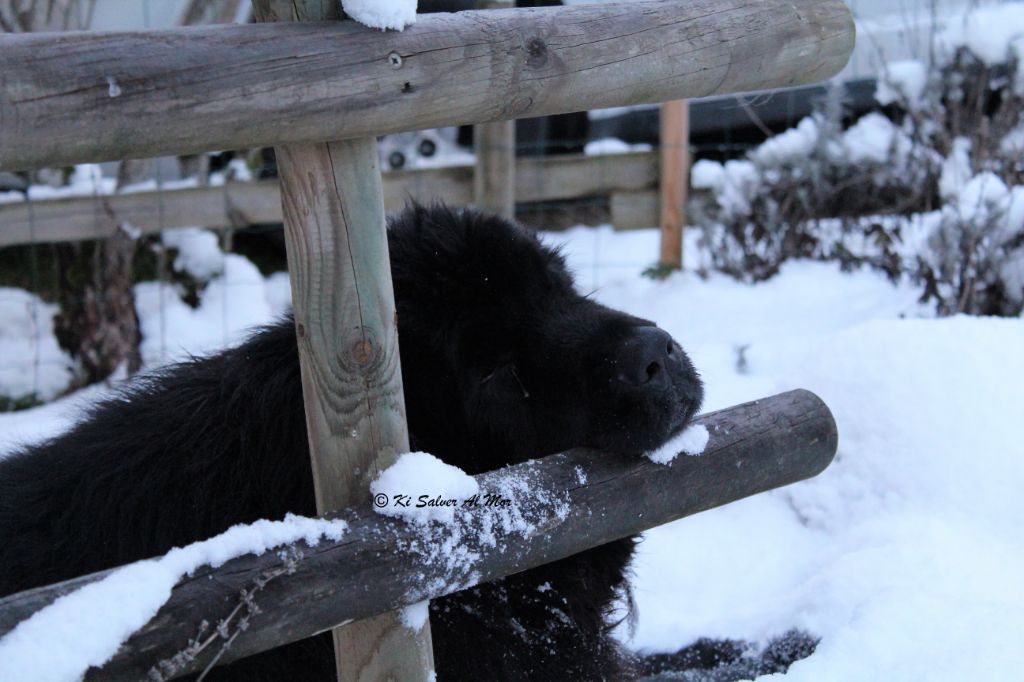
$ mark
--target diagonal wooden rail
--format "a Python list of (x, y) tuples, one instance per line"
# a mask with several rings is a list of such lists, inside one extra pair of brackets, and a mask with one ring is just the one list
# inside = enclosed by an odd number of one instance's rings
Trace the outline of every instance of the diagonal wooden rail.
[(50, 165), (373, 136), (393, 132), (805, 84), (831, 77), (845, 65), (854, 44), (854, 30), (850, 12), (841, 0), (656, 0), (648, 2), (425, 15), (402, 33), (383, 33), (345, 21), (181, 28), (147, 32), (0, 35), (0, 169), (13, 170)]
[[(576, 449), (478, 476), (481, 493), (499, 492), (513, 500), (517, 521), (504, 527), (499, 516), (473, 512), (465, 512), (454, 526), (419, 527), (376, 514), (365, 506), (342, 512), (350, 528), (340, 541), (306, 549), (293, 574), (269, 582), (256, 599), (261, 611), (218, 662), (227, 662), (318, 633), (338, 623), (363, 618), (515, 573), (741, 498), (815, 476), (829, 465), (837, 448), (837, 428), (828, 407), (812, 392), (797, 390), (700, 416), (695, 422), (709, 429), (710, 440), (701, 457), (681, 455), (668, 467), (645, 459)], [(104, 668), (87, 673), (86, 680), (144, 680), (151, 666), (185, 648), (203, 620), (216, 623), (237, 605), (239, 592), (283, 565), (277, 552), (236, 559), (217, 569), (204, 569), (181, 581), (156, 617), (134, 635)], [(0, 637), (60, 596), (109, 575), (107, 571), (14, 595), (0, 601)], [(203, 669), (217, 652), (211, 647), (178, 674)], [(444, 544), (456, 536), (463, 561), (453, 561)]]

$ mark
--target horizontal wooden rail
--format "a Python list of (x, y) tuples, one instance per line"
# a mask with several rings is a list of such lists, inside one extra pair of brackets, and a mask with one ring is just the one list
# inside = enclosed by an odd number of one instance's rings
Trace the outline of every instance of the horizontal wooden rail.
[(297, 142), (343, 139), (401, 131), (806, 84), (832, 77), (846, 64), (855, 40), (851, 15), (842, 0), (657, 0), (648, 2), (423, 15), (406, 31), (382, 33), (348, 21), (179, 28), (142, 33), (0, 34), (0, 168), (5, 170)]
[[(710, 441), (701, 457), (681, 455), (668, 467), (645, 459), (577, 449), (476, 477), (482, 493), (502, 493), (515, 499), (514, 511), (522, 517), (517, 530), (502, 530), (500, 519), (485, 527), (483, 514), (468, 512), (454, 526), (434, 526), (433, 537), (421, 528), (358, 508), (339, 515), (349, 521), (349, 531), (340, 541), (306, 549), (293, 574), (274, 579), (255, 597), (260, 611), (219, 660), (223, 663), (318, 633), (350, 619), (360, 619), (544, 564), (670, 521), (816, 475), (829, 465), (837, 448), (837, 428), (828, 407), (811, 392), (797, 390), (701, 416), (696, 421), (709, 429)], [(217, 569), (204, 569), (179, 583), (158, 615), (131, 638), (101, 671), (93, 670), (85, 679), (144, 680), (150, 667), (184, 649), (204, 620), (214, 625), (237, 605), (240, 591), (251, 587), (262, 576), (279, 572), (283, 563), (277, 552), (239, 558)], [(108, 574), (104, 572), (10, 596), (0, 602), (0, 636), (62, 595)], [(212, 645), (179, 674), (203, 669), (220, 647)], [(451, 561), (452, 552), (432, 545), (432, 541), (456, 541), (465, 561)], [(513, 490), (524, 492), (517, 500)]]
[[(77, 197), (0, 203), (0, 248), (20, 244), (71, 241), (105, 238), (125, 223), (141, 233), (152, 233), (166, 228), (186, 226), (222, 227), (282, 222), (282, 214), (279, 187), (276, 181), (229, 183), (219, 187), (200, 187)], [(577, 198), (643, 190), (658, 186), (658, 155), (653, 152), (632, 152), (625, 154), (598, 156), (568, 156), (522, 158), (517, 160), (515, 193), (518, 201), (527, 202)], [(455, 205), (471, 204), (473, 197), (473, 165), (461, 165), (441, 168), (393, 171), (383, 173), (385, 209), (390, 212), (399, 210), (409, 199), (427, 202), (438, 198)]]

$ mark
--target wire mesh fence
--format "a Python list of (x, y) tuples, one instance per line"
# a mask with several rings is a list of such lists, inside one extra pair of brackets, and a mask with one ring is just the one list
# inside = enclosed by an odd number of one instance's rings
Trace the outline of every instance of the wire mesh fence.
[[(20, 174), (0, 173), (0, 410), (16, 409), (52, 399), (111, 371), (92, 355), (117, 351), (115, 378), (240, 341), (247, 330), (285, 313), (290, 301), (275, 159), (271, 149), (250, 149), (154, 160), (145, 176), (125, 182), (116, 164), (90, 165)], [(658, 261), (658, 160), (661, 154), (658, 106), (644, 106), (519, 120), (516, 124), (515, 216), (522, 224), (545, 233), (564, 250), (582, 288), (594, 290), (612, 277), (637, 277)], [(387, 211), (394, 212), (410, 201), (473, 205), (474, 150), (471, 125), (390, 135), (379, 139)], [(811, 90), (694, 102), (688, 145), (693, 158), (729, 159), (740, 156), (767, 136), (793, 126), (822, 92)], [(138, 28), (248, 18), (248, 2), (224, 2), (213, 11), (203, 3), (184, 2), (179, 10), (145, 1), (133, 10)], [(65, 30), (113, 21), (104, 5), (88, 0), (59, 0), (64, 23), (4, 27), (8, 30)], [(119, 259), (128, 258), (127, 275), (114, 282)], [(112, 337), (135, 345), (135, 353), (119, 348)], [(132, 310), (117, 309), (127, 294)]]
[[(283, 238), (279, 218), (276, 166), (271, 150), (257, 149), (213, 154), (201, 159), (160, 159), (151, 165), (150, 177), (118, 188), (116, 164), (85, 165), (48, 174), (38, 172), (7, 179), (0, 198), (0, 276), (0, 409), (14, 409), (49, 400), (83, 383), (81, 348), (70, 333), (60, 332), (69, 323), (61, 306), (71, 297), (88, 297), (100, 319), (112, 293), (104, 284), (103, 242), (116, 238), (131, 240), (131, 286), (142, 366), (153, 367), (239, 341), (248, 329), (285, 313), (290, 300)], [(596, 289), (609, 274), (636, 276), (657, 261), (657, 159), (661, 151), (657, 138), (634, 136), (632, 142), (606, 134), (614, 117), (582, 113), (520, 124), (517, 137), (516, 218), (526, 226), (551, 234), (548, 241), (563, 244), (583, 288)], [(379, 144), (389, 212), (410, 201), (444, 201), (457, 205), (472, 205), (474, 147), (463, 131), (454, 128), (383, 137)], [(719, 157), (743, 152), (748, 146), (723, 140), (695, 145), (695, 154)], [(651, 118), (646, 127), (657, 131), (657, 107), (621, 112), (624, 127), (641, 115)], [(612, 235), (615, 219), (626, 220), (628, 228), (648, 227), (629, 238), (629, 248)], [(241, 189), (258, 192), (259, 202), (238, 196)], [(186, 221), (206, 211), (212, 224)]]

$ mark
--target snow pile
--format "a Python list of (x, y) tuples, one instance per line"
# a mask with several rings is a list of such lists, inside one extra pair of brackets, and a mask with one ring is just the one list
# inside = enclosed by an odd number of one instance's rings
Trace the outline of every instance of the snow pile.
[(708, 430), (705, 426), (698, 424), (689, 427), (657, 449), (645, 455), (654, 462), (661, 464), (669, 464), (680, 454), (696, 456), (703, 454), (710, 437)]
[[(707, 376), (708, 385), (739, 394), (745, 384), (748, 396), (801, 386), (816, 391), (831, 406), (839, 425), (840, 449), (836, 462), (819, 478), (648, 532), (637, 568), (636, 596), (641, 616), (634, 644), (668, 651), (697, 636), (725, 636), (764, 640), (797, 625), (823, 638), (816, 654), (793, 667), (785, 679), (850, 681), (867, 679), (996, 680), (1024, 664), (1016, 638), (1024, 624), (1024, 595), (1017, 575), (1024, 549), (1018, 530), (1024, 519), (1015, 488), (1024, 473), (1024, 451), (1009, 419), (1024, 372), (1024, 359), (1007, 357), (1008, 350), (1024, 344), (1024, 322), (956, 317), (948, 320), (879, 320), (803, 341), (766, 339), (752, 348), (749, 377)], [(699, 548), (699, 553), (679, 552), (682, 547)]]
[(761, 176), (757, 166), (749, 160), (729, 160), (723, 164), (707, 160), (699, 160), (691, 168), (691, 184), (696, 189), (707, 189), (713, 192), (723, 220), (730, 220), (748, 214), (751, 209), (753, 200), (761, 186)]
[[(116, 178), (103, 177), (101, 167), (97, 164), (80, 164), (75, 167), (67, 179), (67, 183), (56, 187), (44, 184), (33, 184), (28, 189), (28, 199), (37, 200), (110, 194), (115, 191), (117, 183)], [(20, 191), (0, 192), (0, 203), (24, 201), (25, 197)]]
[(1011, 246), (1024, 235), (1024, 186), (1008, 187), (996, 174), (985, 171), (972, 177), (958, 189), (941, 211), (928, 238), (929, 249), (923, 249), (922, 260), (934, 271), (944, 276), (935, 284), (939, 295), (948, 300), (962, 294), (945, 280), (954, 278), (946, 273), (956, 273), (962, 265), (963, 256), (960, 246), (966, 240), (976, 244), (971, 255), (970, 268), (963, 273), (972, 278), (975, 286), (1004, 287), (1006, 300), (1024, 302), (1024, 248)]
[(1010, 197), (1010, 190), (999, 177), (990, 172), (983, 172), (976, 175), (960, 188), (954, 202), (946, 207), (949, 211), (955, 211), (961, 219), (976, 223), (986, 223), (997, 220), (1004, 226), (1005, 237), (1010, 237), (1024, 226), (1020, 225), (1010, 225), (1007, 220)]
[(639, 143), (631, 144), (617, 138), (607, 137), (587, 142), (584, 147), (584, 154), (589, 155), (597, 155), (620, 154), (632, 152), (649, 151), (652, 149), (651, 145), (646, 143)]
[[(762, 175), (765, 169), (805, 162), (820, 143), (822, 122), (817, 116), (809, 116), (800, 121), (797, 126), (772, 137), (752, 150), (745, 160), (730, 160), (723, 164), (707, 160), (697, 160), (691, 171), (691, 185), (697, 189), (710, 189), (716, 193), (716, 198), (729, 215), (739, 215), (750, 210), (752, 197), (761, 189)], [(911, 142), (907, 135), (884, 116), (878, 113), (868, 113), (834, 140), (826, 151), (831, 162), (847, 165), (890, 163), (894, 158), (905, 159), (910, 150)]]
[(66, 390), (72, 378), (73, 361), (59, 346), (54, 335), (53, 319), (58, 306), (43, 302), (39, 297), (20, 289), (0, 287), (0, 397), (15, 399), (34, 397), (40, 400), (50, 400)]
[[(694, 219), (706, 230), (705, 244), (715, 267), (735, 275), (758, 279), (772, 275), (788, 253), (793, 244), (814, 244), (817, 240), (804, 222), (830, 215), (812, 212), (828, 210), (843, 187), (869, 185), (871, 190), (897, 177), (902, 184), (913, 184), (929, 166), (920, 163), (909, 135), (878, 112), (867, 114), (844, 132), (817, 114), (804, 119), (794, 128), (766, 140), (743, 158), (720, 162), (699, 159), (691, 169), (691, 186), (711, 192), (695, 209)], [(875, 201), (873, 192), (861, 192), (865, 202)], [(801, 233), (787, 240), (787, 230)]]
[(276, 272), (268, 276), (264, 282), (264, 294), (268, 305), (272, 313), (275, 317), (279, 317), (291, 308), (292, 302), (290, 283), (290, 278), (288, 272)]
[(381, 473), (371, 484), (375, 511), (384, 515), (401, 518), (414, 523), (424, 524), (432, 521), (449, 524), (454, 521), (456, 510), (462, 506), (463, 501), (479, 493), (479, 487), (475, 479), (456, 467), (445, 463), (427, 452), (413, 452), (401, 455), (395, 463)]
[(178, 250), (173, 266), (176, 271), (188, 273), (197, 280), (206, 281), (223, 271), (225, 257), (219, 246), (216, 234), (209, 230), (197, 227), (185, 227), (165, 230), (161, 234), (163, 245)]
[[(623, 234), (577, 230), (549, 237), (565, 244), (570, 266), (587, 276), (599, 302), (657, 322), (685, 347), (705, 380), (707, 411), (800, 387), (817, 392), (833, 410), (840, 434), (837, 461), (817, 478), (705, 512), (646, 532), (635, 565), (634, 595), (638, 609), (637, 632), (616, 631), (630, 646), (651, 651), (674, 651), (702, 636), (744, 639), (762, 644), (796, 626), (823, 638), (816, 652), (778, 681), (928, 680), (938, 682), (1009, 679), (1024, 666), (1024, 653), (1016, 641), (1024, 627), (1024, 590), (1017, 574), (1024, 559), (1024, 512), (1017, 489), (1024, 474), (1024, 447), (1018, 434), (1019, 388), (1024, 382), (1024, 320), (963, 317), (936, 320), (928, 307), (917, 304), (917, 287), (903, 278), (895, 286), (868, 269), (843, 274), (835, 264), (790, 260), (773, 279), (751, 286), (712, 273), (706, 280), (685, 272), (660, 283), (639, 278), (644, 252), (657, 253), (657, 231)], [(591, 258), (633, 259), (633, 269), (593, 267)], [(694, 240), (686, 242), (689, 267), (699, 258)], [(970, 193), (985, 197), (990, 189), (978, 186)]]
[(864, 115), (842, 135), (843, 157), (847, 163), (858, 164), (883, 164), (890, 161), (895, 155), (895, 159), (905, 159), (912, 145), (908, 136), (883, 115), (874, 112)]
[(411, 25), (415, 22), (417, 5), (417, 0), (341, 0), (342, 6), (347, 15), (354, 20), (369, 27), (384, 30), (391, 29), (401, 31), (407, 26)]
[(289, 515), (282, 521), (258, 521), (252, 524), (235, 526), (214, 538), (172, 550), (160, 558), (138, 562), (118, 569), (100, 581), (89, 584), (58, 599), (17, 626), (0, 640), (0, 680), (33, 680), (37, 682), (72, 682), (80, 679), (89, 667), (102, 665), (114, 655), (121, 644), (153, 617), (170, 596), (173, 586), (183, 577), (206, 565), (217, 567), (231, 559), (247, 554), (261, 554), (273, 548), (303, 541), (310, 546), (316, 546), (322, 537), (339, 541), (347, 528), (341, 520), (330, 521)]
[(1008, 132), (1003, 138), (1000, 143), (1000, 150), (1004, 155), (1011, 156), (1019, 156), (1024, 155), (1024, 121), (1020, 126)]
[(952, 142), (950, 154), (943, 162), (939, 182), (939, 191), (943, 199), (948, 201), (956, 197), (962, 188), (972, 176), (972, 172), (970, 159), (971, 141), (967, 138), (958, 135)]
[(425, 600), (405, 607), (400, 612), (400, 620), (405, 627), (417, 633), (427, 622), (429, 618), (429, 601)]
[(1024, 46), (1024, 2), (1004, 2), (993, 6), (973, 7), (961, 17), (948, 22), (944, 31), (935, 37), (938, 47), (948, 56), (957, 48), (962, 46), (967, 48), (990, 66), (1008, 62), (1013, 56), (1022, 54)]
[(884, 75), (878, 81), (875, 96), (876, 101), (883, 105), (887, 105), (896, 103), (905, 105), (913, 110), (919, 106), (926, 89), (928, 76), (927, 68), (925, 64), (918, 60), (905, 60), (887, 63)]
[(244, 340), (254, 328), (271, 322), (289, 309), (291, 298), (288, 273), (276, 273), (265, 279), (254, 264), (242, 255), (221, 252), (214, 232), (199, 228), (182, 228), (164, 231), (162, 237), (164, 244), (177, 250), (173, 267), (206, 284), (198, 293), (198, 305), (193, 308), (184, 301), (178, 285), (159, 281), (138, 283), (133, 289), (142, 338), (141, 351), (144, 364), (150, 367), (207, 353)]
[(751, 153), (750, 158), (760, 165), (782, 165), (806, 158), (814, 149), (818, 142), (819, 136), (819, 125), (814, 117), (806, 117), (798, 123), (796, 127), (783, 132), (768, 139)]

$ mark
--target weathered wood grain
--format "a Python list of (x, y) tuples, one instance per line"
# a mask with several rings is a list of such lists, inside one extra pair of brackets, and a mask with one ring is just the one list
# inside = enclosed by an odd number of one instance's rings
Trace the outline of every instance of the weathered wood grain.
[(683, 233), (686, 217), (686, 206), (689, 183), (690, 154), (689, 149), (689, 103), (684, 99), (663, 103), (660, 113), (660, 148), (661, 162), (660, 185), (660, 252), (659, 265), (663, 268), (677, 270), (682, 268), (683, 258)]
[[(366, 504), (339, 514), (349, 522), (349, 531), (340, 541), (306, 549), (293, 574), (269, 582), (256, 598), (261, 611), (221, 659), (223, 663), (317, 633), (347, 619), (359, 619), (522, 571), (677, 519), (818, 474), (830, 464), (837, 447), (837, 427), (826, 405), (810, 392), (798, 390), (704, 415), (695, 420), (708, 428), (711, 438), (701, 457), (680, 455), (667, 467), (645, 459), (585, 450), (574, 450), (477, 476), (482, 493), (507, 491), (513, 483), (529, 491), (514, 506), (531, 528), (525, 532), (497, 531), (496, 544), (484, 524), (485, 512), (467, 512), (454, 527), (434, 526), (433, 540), (439, 543), (459, 532), (459, 547), (478, 559), (466, 562), (449, 562), (447, 554), (430, 550), (431, 543), (416, 526), (375, 514)], [(273, 551), (262, 556), (238, 558), (217, 569), (203, 569), (180, 582), (156, 617), (127, 642), (108, 665), (85, 676), (89, 680), (143, 680), (151, 664), (182, 649), (204, 619), (214, 623), (237, 605), (239, 591), (252, 586), (254, 580), (281, 567), (282, 561)], [(0, 602), (0, 636), (61, 595), (108, 575), (109, 571), (10, 596)], [(203, 669), (213, 652), (205, 651), (190, 669)]]
[(474, 179), (473, 203), (479, 208), (493, 212), (509, 219), (513, 219), (516, 200), (515, 191), (515, 122), (510, 120), (479, 124), (474, 127), (474, 149), (476, 156)]
[[(98, 196), (35, 200), (30, 205), (26, 202), (0, 203), (0, 248), (19, 244), (70, 241), (105, 238), (114, 230), (111, 224), (127, 224), (144, 234), (179, 226), (232, 227), (246, 224), (277, 223), (282, 221), (279, 185), (275, 180), (245, 183), (231, 183), (218, 187), (198, 187)], [(594, 156), (579, 155), (521, 158), (516, 161), (516, 199), (525, 202), (603, 196), (619, 191), (642, 190), (655, 187), (658, 181), (658, 162), (655, 152), (635, 152), (627, 154)], [(425, 202), (441, 199), (458, 206), (473, 202), (473, 166), (461, 165), (441, 168), (389, 171), (383, 174), (384, 205), (387, 212), (399, 211), (410, 199)], [(658, 220), (656, 215), (641, 224), (645, 227), (654, 226)]]
[(424, 15), (403, 32), (381, 32), (349, 22), (293, 23), (181, 28), (152, 32), (0, 35), (0, 168), (5, 170), (103, 160), (349, 138), (448, 125), (473, 123), (812, 83), (832, 76), (844, 66), (854, 45), (854, 27), (849, 11), (841, 0), (656, 0), (649, 2)]
[[(382, 182), (376, 138), (365, 137), (337, 141), (280, 145), (276, 147), (285, 234), (317, 509), (320, 514), (369, 502), (369, 482), (409, 447), (398, 344), (397, 322), (385, 224)], [(333, 629), (338, 681), (425, 680), (434, 668), (429, 624), (415, 631), (404, 626), (395, 611)], [(300, 22), (318, 19), (338, 20), (341, 4), (335, 0), (252, 0), (256, 21)]]
[[(474, 127), (473, 136), (475, 157), (473, 203), (478, 207), (498, 214), (508, 219), (513, 219), (515, 212), (515, 158), (516, 138), (514, 121), (506, 120), (479, 124)], [(508, 9), (516, 7), (514, 0), (477, 0), (476, 10)]]

